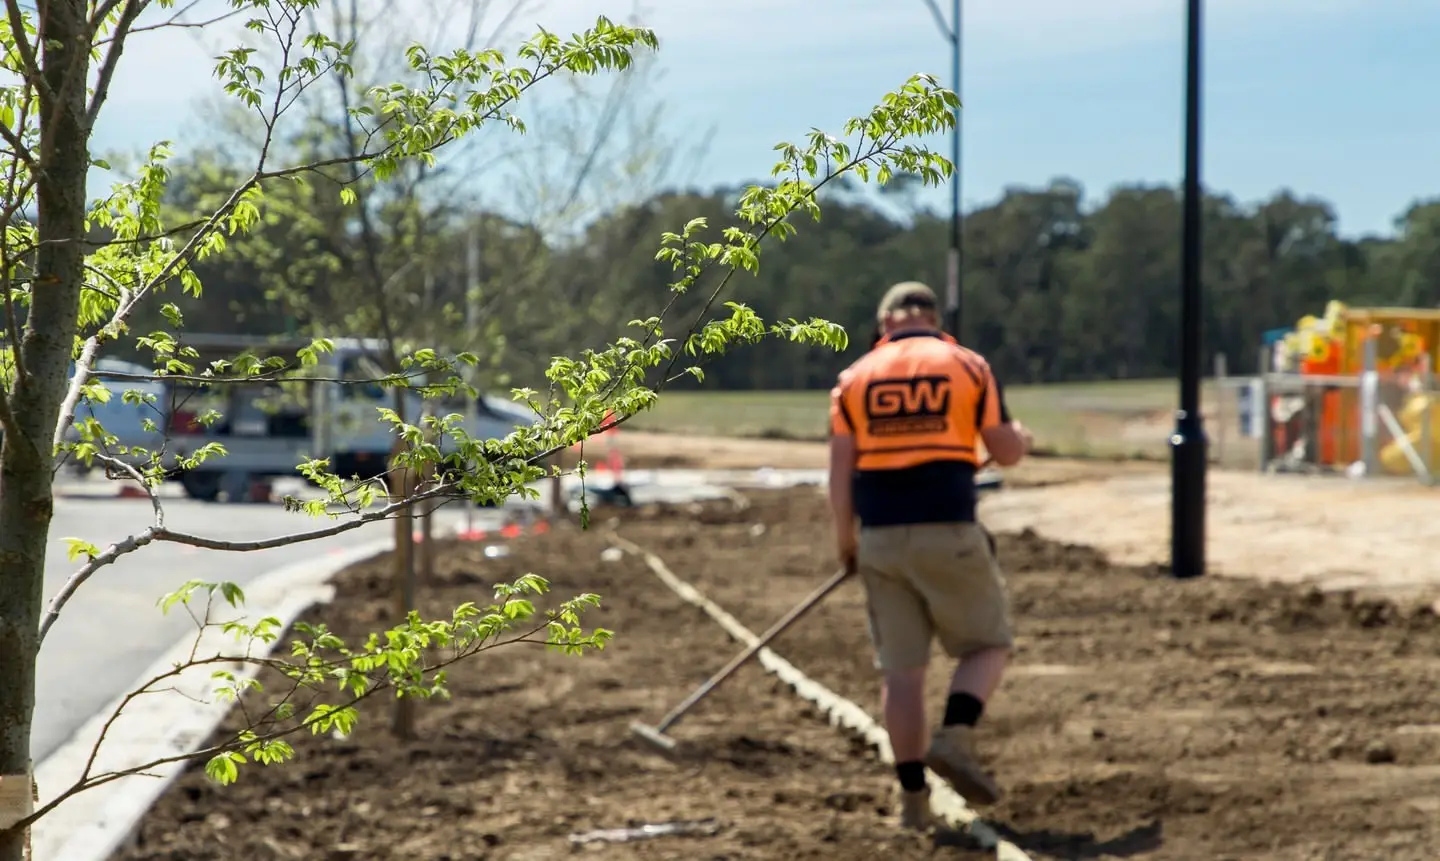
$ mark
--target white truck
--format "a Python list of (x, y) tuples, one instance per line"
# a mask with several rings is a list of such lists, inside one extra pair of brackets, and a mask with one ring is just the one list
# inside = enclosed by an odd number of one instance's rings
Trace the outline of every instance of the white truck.
[[(175, 380), (165, 385), (159, 403), (166, 466), (212, 442), (222, 443), (227, 454), (214, 456), (178, 476), (188, 496), (200, 500), (243, 500), (256, 480), (297, 476), (296, 465), (307, 458), (329, 458), (332, 471), (344, 477), (374, 478), (384, 473), (395, 436), (392, 425), (380, 418), (379, 408), (395, 408), (395, 389), (364, 381), (384, 377), (386, 343), (378, 339), (336, 338), (333, 351), (319, 354), (319, 364), (285, 381), (203, 386)], [(528, 406), (495, 396), (469, 397), (462, 393), (433, 403), (436, 415), (460, 414), (465, 431), (476, 439), (498, 439), (540, 419)], [(311, 341), (218, 335), (185, 335), (182, 343), (199, 351), (205, 361), (249, 352), (263, 359), (267, 355), (293, 356)], [(140, 429), (137, 421), (122, 425), (140, 437), (132, 440), (118, 428), (106, 428), (124, 444), (159, 449), (160, 442)], [(405, 420), (418, 425), (426, 401), (417, 392), (405, 391)], [(144, 384), (106, 378), (105, 368), (97, 368), (96, 376), (107, 382), (116, 404), (126, 388), (145, 388)], [(196, 419), (214, 409), (222, 418), (206, 427)]]

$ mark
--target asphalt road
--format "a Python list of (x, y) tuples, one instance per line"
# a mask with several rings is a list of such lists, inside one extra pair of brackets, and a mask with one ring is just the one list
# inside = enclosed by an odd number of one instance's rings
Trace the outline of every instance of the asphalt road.
[[(266, 573), (365, 542), (389, 540), (392, 524), (373, 523), (335, 537), (256, 552), (209, 551), (170, 543), (151, 544), (99, 571), (77, 591), (46, 638), (39, 656), (36, 715), (32, 737), (32, 756), (37, 764), (72, 736), (95, 713), (134, 686), (139, 676), (196, 625), (181, 607), (162, 615), (156, 601), (189, 579), (228, 580), (243, 586)], [(68, 560), (66, 537), (82, 538), (102, 548), (150, 525), (153, 511), (146, 499), (58, 497), (46, 563), (46, 605), (80, 564)], [(175, 498), (163, 500), (168, 527), (216, 539), (251, 540), (315, 529), (327, 521), (285, 511), (275, 504), (214, 504)], [(636, 502), (681, 501), (714, 495), (726, 484), (773, 484), (817, 478), (807, 474), (672, 471), (626, 474)], [(471, 509), (477, 528), (498, 529), (506, 515), (497, 510)], [(466, 515), (458, 505), (443, 513), (441, 522), (455, 522)], [(548, 481), (538, 488), (546, 505)]]
[[(32, 735), (33, 757), (38, 764), (101, 707), (131, 687), (141, 672), (196, 625), (181, 607), (162, 615), (156, 601), (189, 579), (228, 580), (242, 585), (282, 566), (317, 558), (334, 548), (386, 538), (390, 524), (372, 523), (340, 536), (270, 550), (251, 552), (211, 551), (167, 543), (152, 544), (99, 571), (77, 591), (46, 638), (39, 656), (35, 729)], [(151, 521), (152, 509), (145, 499), (58, 499), (46, 561), (46, 605), (79, 565), (67, 559), (67, 537), (81, 537), (101, 547), (144, 529)], [(313, 529), (325, 523), (272, 505), (216, 505), (175, 498), (164, 505), (168, 527), (217, 539), (251, 540)]]

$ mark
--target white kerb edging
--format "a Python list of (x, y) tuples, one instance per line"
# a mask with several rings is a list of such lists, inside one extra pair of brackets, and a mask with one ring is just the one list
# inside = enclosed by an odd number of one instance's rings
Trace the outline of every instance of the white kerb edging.
[[(232, 703), (214, 698), (212, 673), (223, 668), (243, 679), (253, 678), (256, 669), (252, 663), (196, 666), (157, 686), (158, 691), (134, 698), (110, 727), (90, 774), (101, 774), (171, 757), (183, 757), (199, 749), (232, 709)], [(33, 861), (107, 861), (129, 838), (154, 803), (190, 763), (183, 759), (150, 769), (146, 775), (129, 776), (77, 793), (31, 826)], [(234, 616), (252, 621), (274, 615), (287, 630), (304, 611), (333, 599), (334, 590), (328, 581), (344, 568), (394, 548), (392, 537), (368, 542), (336, 554), (289, 565), (258, 578), (244, 589), (246, 601)], [(123, 694), (84, 724), (73, 737), (40, 764), (35, 776), (43, 806), (78, 780), (104, 726), (123, 698)], [(195, 656), (236, 655), (244, 646), (214, 626), (199, 636), (188, 633), (128, 687), (133, 691)], [(268, 646), (258, 640), (248, 650), (253, 657), (263, 657), (287, 641), (283, 636)]]
[[(828, 718), (832, 726), (851, 731), (877, 749), (883, 762), (894, 764), (887, 731), (859, 705), (835, 693), (812, 679), (770, 649), (764, 648), (755, 656), (762, 667), (785, 683), (801, 697), (817, 706)], [(945, 781), (927, 769), (931, 790), (931, 805), (933, 813), (948, 824), (965, 828), (987, 849), (994, 849), (998, 861), (1033, 861), (1020, 847), (999, 837)], [(612, 532), (609, 539), (616, 546), (643, 559), (652, 572), (683, 601), (699, 608), (721, 625), (732, 638), (749, 648), (759, 642), (759, 637), (693, 586), (675, 575), (660, 558)]]

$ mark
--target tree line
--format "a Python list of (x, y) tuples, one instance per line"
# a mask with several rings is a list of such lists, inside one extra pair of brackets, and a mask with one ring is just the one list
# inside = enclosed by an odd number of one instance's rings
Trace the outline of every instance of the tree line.
[[(368, 219), (363, 208), (341, 205), (338, 189), (355, 178), (312, 181), (266, 195), (264, 222), (236, 253), (196, 266), (206, 299), (179, 300), (189, 331), (382, 336), (445, 344), (480, 353), (491, 385), (532, 384), (551, 357), (601, 345), (668, 302), (672, 267), (655, 257), (661, 235), (703, 216), (711, 242), (733, 223), (740, 186), (701, 190), (666, 190), (589, 215), (580, 229), (563, 230), (449, 199), (438, 205), (420, 193), (393, 182)], [(1010, 188), (999, 201), (966, 214), (962, 341), (986, 354), (1004, 380), (1026, 383), (1157, 377), (1178, 369), (1180, 189), (1162, 185), (1122, 185), (1096, 200), (1071, 180), (1058, 179), (1041, 188)], [(1234, 372), (1254, 370), (1263, 333), (1321, 310), (1330, 298), (1356, 305), (1440, 306), (1440, 200), (1417, 202), (1399, 217), (1396, 239), (1338, 237), (1334, 208), (1323, 200), (1283, 191), (1253, 206), (1214, 192), (1205, 200), (1204, 339), (1207, 361), (1222, 352)], [(846, 326), (851, 346), (843, 353), (765, 340), (717, 359), (707, 370), (705, 385), (723, 389), (799, 389), (824, 387), (869, 344), (877, 298), (894, 281), (916, 279), (944, 288), (949, 217), (916, 204), (913, 178), (901, 175), (875, 194), (838, 184), (822, 189), (823, 219), (795, 218), (797, 232), (772, 250), (758, 276), (741, 275), (732, 295), (768, 320), (824, 318)], [(235, 186), (238, 168), (217, 152), (171, 164), (170, 205), (187, 211)], [(674, 304), (675, 328), (704, 312), (708, 284), (702, 282)]]

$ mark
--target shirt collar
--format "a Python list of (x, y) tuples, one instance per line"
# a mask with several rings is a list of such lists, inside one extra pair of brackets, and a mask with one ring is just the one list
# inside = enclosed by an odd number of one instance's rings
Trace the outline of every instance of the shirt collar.
[(920, 337), (933, 337), (938, 338), (950, 344), (958, 345), (958, 341), (948, 334), (938, 330), (924, 329), (911, 329), (883, 336), (874, 344), (876, 348), (886, 344), (905, 339)]

